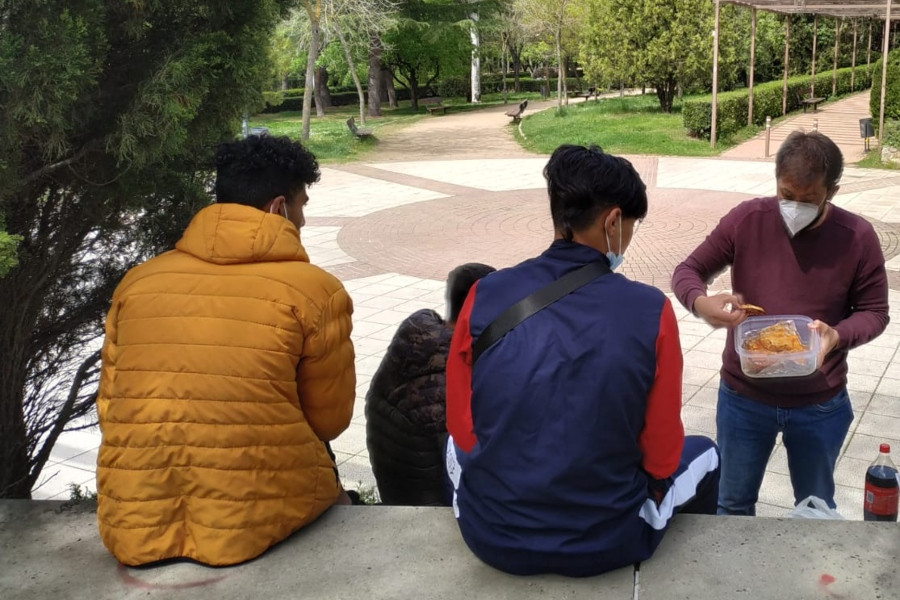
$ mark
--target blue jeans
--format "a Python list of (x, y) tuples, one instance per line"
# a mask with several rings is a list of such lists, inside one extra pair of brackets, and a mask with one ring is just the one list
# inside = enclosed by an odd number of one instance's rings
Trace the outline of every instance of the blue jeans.
[(853, 418), (851, 403), (846, 388), (825, 403), (797, 408), (782, 408), (765, 405), (740, 395), (722, 381), (719, 390), (717, 416), (717, 438), (722, 462), (718, 504), (718, 514), (755, 515), (755, 506), (765, 470), (779, 432), (786, 450), (795, 504), (810, 495), (814, 495), (826, 501), (830, 507), (835, 508), (834, 495), (835, 487), (833, 473), (840, 450)]

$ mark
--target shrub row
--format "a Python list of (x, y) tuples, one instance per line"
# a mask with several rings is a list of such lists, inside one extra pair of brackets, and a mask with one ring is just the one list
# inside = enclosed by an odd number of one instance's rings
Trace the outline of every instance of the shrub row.
[[(749, 90), (745, 88), (731, 92), (718, 93), (717, 135), (721, 136), (733, 133), (746, 126), (749, 106)], [(689, 134), (696, 137), (709, 138), (711, 130), (712, 96), (708, 95), (684, 101), (682, 109), (683, 123)], [(767, 116), (781, 116), (783, 82), (779, 80), (764, 83), (754, 86), (753, 124), (763, 125)], [(876, 72), (874, 67), (867, 76), (865, 67), (856, 67), (854, 86), (851, 90), (851, 68), (838, 69), (836, 80), (836, 92), (837, 96), (869, 88), (871, 84), (871, 74)], [(807, 75), (788, 78), (787, 103), (787, 111), (791, 112), (802, 108), (800, 98), (809, 94), (810, 77)], [(828, 98), (832, 90), (832, 70), (817, 73), (815, 80), (816, 96)]]
[[(292, 88), (284, 90), (263, 92), (265, 107), (262, 112), (271, 113), (302, 110), (303, 88)], [(446, 78), (437, 84), (435, 92), (442, 97), (468, 97), (470, 90), (470, 80), (466, 76), (457, 78)], [(359, 101), (356, 89), (339, 89), (331, 90), (332, 106), (352, 105)], [(502, 93), (502, 75), (483, 75), (481, 82), (482, 93)], [(519, 91), (540, 93), (546, 81), (521, 75), (519, 83)], [(589, 84), (583, 79), (567, 78), (566, 82), (569, 90), (586, 88)], [(408, 100), (410, 96), (409, 91), (399, 87), (396, 91), (398, 100)], [(555, 92), (557, 84), (556, 78), (550, 78), (549, 93)], [(507, 91), (512, 92), (514, 88), (514, 79), (507, 76)], [(420, 90), (420, 97), (428, 95), (430, 90)]]

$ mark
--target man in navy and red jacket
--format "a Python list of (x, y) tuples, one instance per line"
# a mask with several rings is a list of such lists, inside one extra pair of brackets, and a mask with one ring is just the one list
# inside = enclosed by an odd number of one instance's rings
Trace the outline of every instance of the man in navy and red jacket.
[(684, 435), (681, 419), (682, 357), (676, 320), (670, 301), (659, 290), (613, 273), (601, 276), (524, 320), (482, 353), (473, 367), (473, 343), (505, 309), (564, 275), (591, 262), (606, 261), (613, 270), (620, 264), (638, 221), (647, 214), (646, 187), (629, 161), (603, 153), (601, 149), (567, 145), (557, 148), (545, 169), (556, 239), (541, 256), (484, 277), (472, 289), (458, 319), (447, 362), (448, 474), (454, 489), (453, 504), (463, 538), (477, 557), (498, 569), (515, 574), (556, 573), (573, 576), (593, 575), (650, 558), (675, 511), (715, 514), (718, 477), (718, 451), (710, 439)]

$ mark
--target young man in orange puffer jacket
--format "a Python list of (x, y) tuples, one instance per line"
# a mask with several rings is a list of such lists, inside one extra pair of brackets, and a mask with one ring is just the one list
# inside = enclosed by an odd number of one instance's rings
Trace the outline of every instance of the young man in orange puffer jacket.
[(355, 396), (354, 350), (350, 339), (352, 303), (339, 280), (310, 263), (299, 236), (308, 187), (321, 176), (314, 155), (287, 138), (253, 137), (222, 145), (217, 156), (216, 203), (198, 211), (174, 249), (130, 270), (116, 289), (106, 323), (102, 373), (97, 403), (102, 436), (97, 468), (99, 530), (105, 546), (125, 565), (138, 565), (181, 556), (212, 565), (230, 565), (251, 559), (313, 520), (337, 502), (346, 501), (327, 444), (350, 424)]

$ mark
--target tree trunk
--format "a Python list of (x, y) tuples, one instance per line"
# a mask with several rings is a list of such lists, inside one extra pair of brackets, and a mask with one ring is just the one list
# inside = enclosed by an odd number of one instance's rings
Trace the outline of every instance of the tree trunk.
[(561, 32), (562, 26), (560, 21), (556, 29), (555, 41), (556, 41), (557, 76), (557, 111), (561, 113), (563, 100), (563, 90), (564, 78), (561, 43)]
[(288, 89), (288, 77), (286, 73), (282, 74), (281, 81), (281, 90), (284, 91)]
[(417, 74), (415, 70), (411, 68), (408, 78), (410, 94), (411, 107), (415, 112), (418, 108), (418, 85)]
[(355, 66), (349, 46), (346, 41), (340, 28), (339, 24), (335, 23), (334, 29), (344, 50), (349, 69), (351, 75), (358, 93), (360, 123), (365, 126), (365, 118), (366, 114), (365, 107), (366, 105), (364, 92), (361, 83), (357, 74)]
[(385, 99), (389, 102), (389, 107), (394, 109), (399, 108), (396, 91), (394, 84), (393, 75), (391, 71), (387, 68), (383, 66), (382, 71), (381, 79), (383, 87), (382, 91)]
[(317, 57), (319, 46), (319, 36), (320, 34), (319, 25), (315, 15), (309, 6), (307, 10), (310, 21), (310, 27), (311, 37), (308, 55), (303, 101), (301, 135), (301, 140), (305, 142), (309, 140), (310, 134), (310, 124), (313, 92), (315, 84), (315, 64)]
[(655, 85), (657, 94), (661, 109), (664, 113), (671, 113), (677, 85), (676, 81), (674, 77), (670, 77), (665, 80), (660, 82)]
[(502, 48), (501, 62), (502, 80), (502, 91), (504, 104), (508, 104), (508, 96), (507, 79), (509, 63), (507, 45), (505, 39)]
[(383, 89), (381, 56), (382, 48), (380, 37), (376, 35), (371, 35), (370, 38), (368, 64), (368, 111), (369, 115), (374, 117), (381, 116), (381, 94)]
[(510, 44), (510, 54), (512, 59), (514, 76), (514, 92), (520, 92), (520, 73), (522, 68), (520, 55), (521, 53), (521, 49), (517, 49), (514, 44)]
[[(0, 380), (3, 384), (0, 388), (0, 498), (30, 499), (32, 483), (29, 477), (29, 456), (22, 395), (25, 387), (25, 347), (9, 344), (4, 340), (4, 359), (0, 365)], [(14, 305), (5, 304), (10, 309), (0, 320), (0, 326), (6, 331), (18, 329), (10, 320), (20, 320)], [(12, 281), (4, 281), (4, 284), (14, 285)]]
[(314, 89), (317, 113), (317, 117), (325, 117), (325, 108), (332, 106), (331, 98), (327, 83), (328, 80), (327, 67), (317, 66), (315, 70), (315, 84)]
[(469, 15), (472, 22), (470, 26), (470, 37), (472, 46), (471, 55), (471, 103), (480, 103), (481, 99), (480, 64), (480, 36), (475, 24), (479, 21), (479, 16), (476, 12)]

